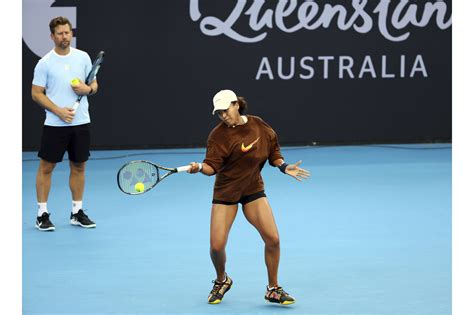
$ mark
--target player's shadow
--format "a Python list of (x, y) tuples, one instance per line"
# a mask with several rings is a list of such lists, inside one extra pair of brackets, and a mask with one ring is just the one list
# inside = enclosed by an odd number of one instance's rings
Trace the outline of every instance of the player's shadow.
[(256, 308), (262, 309), (266, 309), (267, 310), (271, 309), (276, 311), (276, 309), (281, 309), (281, 312), (291, 311), (295, 311), (297, 307), (296, 305), (282, 305), (274, 303), (265, 303), (267, 304), (260, 305)]

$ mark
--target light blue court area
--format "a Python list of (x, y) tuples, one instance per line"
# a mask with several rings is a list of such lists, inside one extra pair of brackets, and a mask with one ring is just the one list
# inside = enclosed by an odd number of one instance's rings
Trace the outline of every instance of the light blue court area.
[(302, 184), (266, 164), (263, 173), (267, 194), (278, 225), (281, 239), (280, 284), (297, 299), (297, 303), (288, 307), (267, 304), (263, 298), (267, 281), (263, 253), (263, 244), (257, 232), (239, 212), (231, 232), (227, 249), (227, 270), (235, 283), (220, 305), (207, 305), (206, 300), (215, 276), (209, 254), (209, 226), (213, 179), (202, 175), (176, 174), (166, 179), (151, 191), (141, 196), (129, 196), (120, 192), (116, 184), (116, 171), (128, 160), (145, 159), (167, 166), (181, 166), (193, 161), (202, 161), (205, 151), (200, 149), (132, 151), (94, 151), (88, 164), (84, 205), (88, 214), (97, 224), (97, 229), (85, 230), (69, 224), (71, 200), (68, 184), (68, 162), (59, 163), (55, 171), (48, 205), (56, 232), (39, 232), (34, 226), (36, 212), (35, 177), (38, 164), (35, 152), (23, 153), (23, 314), (322, 314), (451, 315), (451, 144), (419, 144), (327, 147), (289, 147), (281, 149), (288, 163), (303, 159), (302, 167), (311, 171), (312, 177)]

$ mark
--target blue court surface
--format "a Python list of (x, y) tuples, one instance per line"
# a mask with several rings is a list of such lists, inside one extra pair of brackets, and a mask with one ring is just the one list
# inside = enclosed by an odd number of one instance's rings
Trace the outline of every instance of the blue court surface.
[(286, 161), (292, 163), (303, 159), (302, 167), (311, 171), (312, 177), (302, 184), (266, 164), (263, 173), (267, 195), (274, 212), (281, 238), (280, 283), (298, 302), (286, 307), (267, 303), (263, 298), (267, 281), (263, 253), (263, 241), (240, 211), (231, 231), (227, 248), (227, 271), (235, 283), (220, 305), (208, 305), (207, 299), (215, 274), (209, 255), (209, 234), (210, 210), (214, 178), (201, 175), (175, 174), (144, 195), (128, 196), (119, 191), (116, 184), (116, 173), (120, 166), (129, 160), (146, 159), (167, 166), (179, 166), (204, 159), (205, 149), (144, 150), (140, 151), (93, 151), (87, 169), (84, 205), (88, 215), (98, 224), (96, 229), (86, 230), (70, 225), (71, 198), (68, 183), (68, 161), (58, 164), (54, 173), (48, 205), (56, 232), (41, 232), (35, 229), (36, 206), (35, 179), (38, 162), (35, 152), (23, 152), (23, 211), (22, 218), (23, 248), (23, 314), (361, 314), (428, 315), (451, 314), (451, 144), (388, 145), (316, 147), (283, 147), (282, 151)]

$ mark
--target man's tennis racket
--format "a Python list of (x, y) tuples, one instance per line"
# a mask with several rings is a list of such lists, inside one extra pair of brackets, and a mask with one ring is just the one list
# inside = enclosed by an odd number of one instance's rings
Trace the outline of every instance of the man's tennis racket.
[[(187, 171), (192, 167), (188, 165), (175, 168), (169, 168), (158, 165), (148, 161), (140, 160), (135, 160), (127, 163), (121, 167), (117, 174), (117, 184), (121, 191), (127, 194), (132, 195), (142, 194), (148, 191), (154, 187), (160, 182), (172, 174)], [(159, 170), (168, 171), (161, 176)]]
[[(91, 70), (87, 76), (86, 79), (85, 83), (88, 85), (93, 81), (97, 74), (100, 68), (105, 56), (105, 52), (104, 51), (100, 51), (96, 58), (94, 62)], [(80, 104), (81, 98), (82, 100), (83, 95), (79, 95), (72, 108), (75, 112), (76, 111)]]

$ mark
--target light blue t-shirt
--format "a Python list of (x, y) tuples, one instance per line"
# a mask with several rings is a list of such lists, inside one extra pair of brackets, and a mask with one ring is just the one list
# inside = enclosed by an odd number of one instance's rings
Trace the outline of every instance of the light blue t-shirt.
[[(56, 53), (53, 49), (37, 62), (34, 72), (33, 85), (45, 87), (46, 96), (55, 104), (60, 107), (72, 107), (78, 96), (71, 87), (71, 82), (74, 78), (78, 78), (84, 82), (92, 67), (91, 59), (87, 53), (78, 49), (71, 47), (68, 55), (63, 56)], [(67, 123), (62, 120), (56, 115), (46, 109), (46, 118), (44, 124), (50, 126), (72, 126), (90, 123), (90, 118), (88, 109), (89, 107), (87, 96), (83, 96), (72, 123)]]

